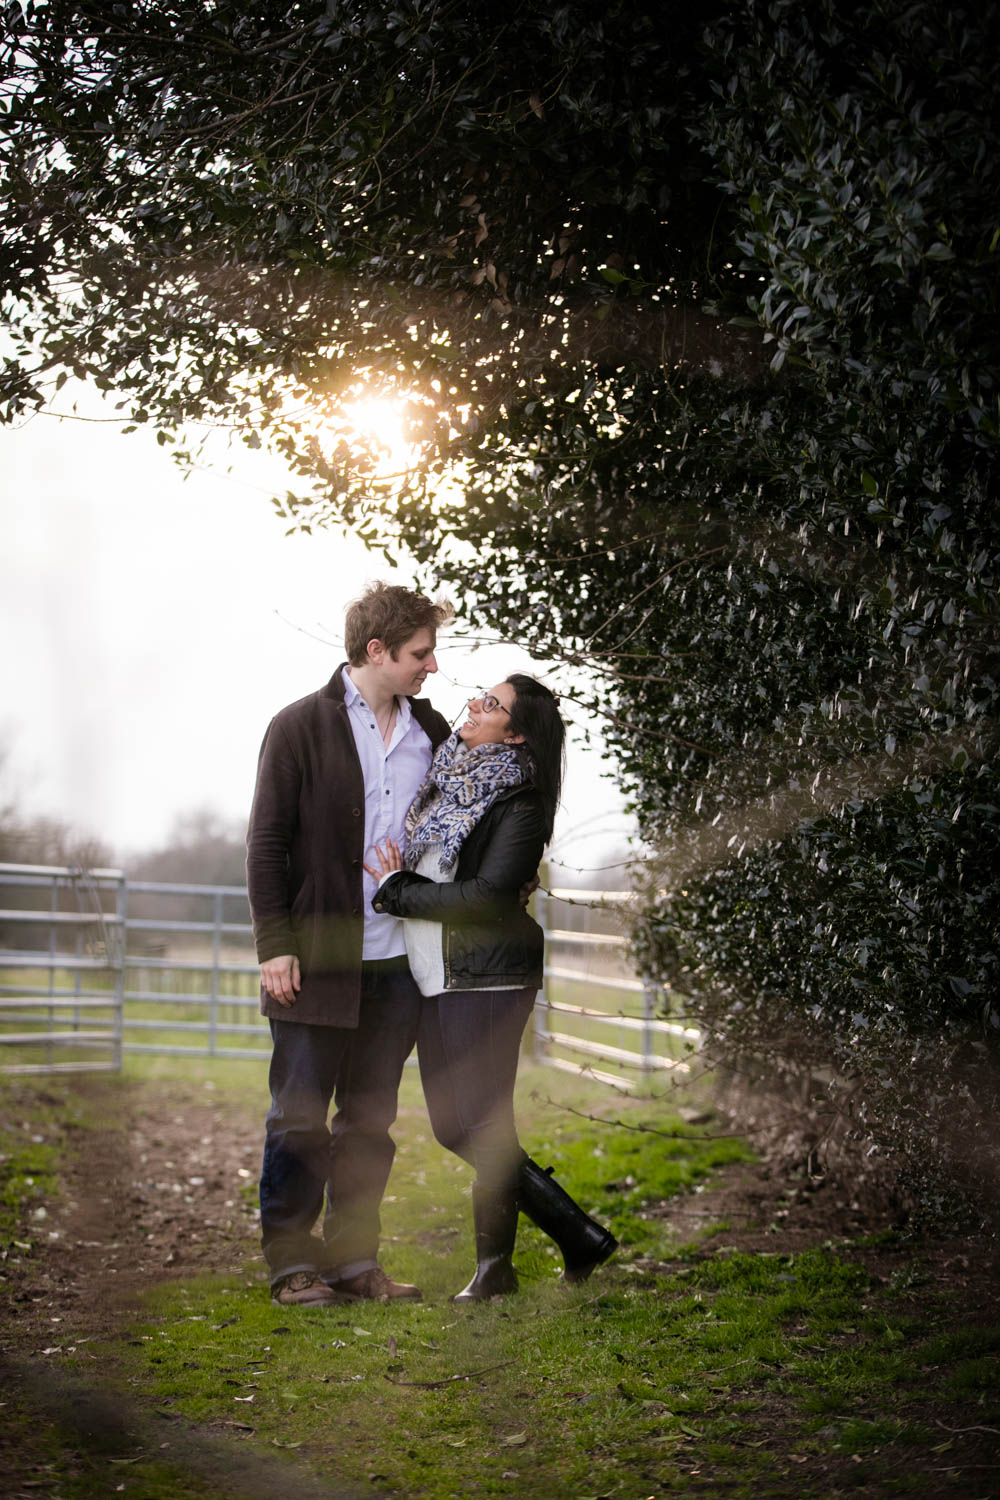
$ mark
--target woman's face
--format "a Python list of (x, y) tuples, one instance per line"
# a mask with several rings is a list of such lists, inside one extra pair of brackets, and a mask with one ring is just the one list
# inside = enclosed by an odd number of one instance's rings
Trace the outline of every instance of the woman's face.
[(509, 683), (501, 682), (480, 696), (470, 699), (468, 703), (469, 713), (467, 719), (459, 730), (459, 737), (467, 747), (472, 748), (491, 743), (523, 743), (523, 736), (512, 734), (510, 728), (510, 713), (516, 698), (515, 688)]

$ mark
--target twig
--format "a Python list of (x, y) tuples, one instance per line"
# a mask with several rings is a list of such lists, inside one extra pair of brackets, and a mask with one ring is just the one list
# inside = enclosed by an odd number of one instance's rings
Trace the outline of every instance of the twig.
[(1000, 1436), (1000, 1430), (996, 1429), (992, 1429), (984, 1426), (975, 1426), (959, 1429), (950, 1428), (939, 1420), (935, 1419), (935, 1425), (947, 1432), (954, 1434), (959, 1434), (971, 1432), (982, 1432), (994, 1435)]
[(603, 622), (584, 643), (584, 651), (588, 650), (593, 642), (606, 628), (654, 588), (665, 581), (667, 577), (679, 567), (687, 563), (699, 561), (703, 558), (726, 550), (725, 546), (717, 546), (678, 560), (656, 577), (653, 582), (643, 588)]
[(616, 1118), (612, 1119), (601, 1117), (578, 1110), (568, 1105), (559, 1103), (535, 1091), (531, 1091), (531, 1099), (564, 1111), (593, 1123), (614, 1126), (637, 1133), (646, 1133), (670, 1140), (683, 1140), (698, 1141), (722, 1139), (743, 1139), (742, 1135), (734, 1133), (702, 1134), (686, 1134), (675, 1131), (665, 1131), (643, 1123), (632, 1124)]
[(751, 1221), (760, 1217), (759, 1211), (751, 1210), (724, 1210), (720, 1208), (703, 1210), (699, 1209), (679, 1209), (671, 1206), (669, 1218), (690, 1217), (719, 1220), (723, 1219), (742, 1218)]
[(535, 1310), (530, 1316), (537, 1318), (552, 1316), (560, 1316), (570, 1313), (575, 1313), (600, 1301), (608, 1295), (608, 1291), (603, 1291), (583, 1302), (575, 1302), (564, 1306), (551, 1309)]
[(703, 1371), (700, 1373), (708, 1375), (717, 1375), (746, 1364), (757, 1362), (756, 1357), (749, 1357), (749, 1358), (735, 1362), (719, 1369)]
[(478, 1370), (454, 1375), (439, 1380), (427, 1381), (418, 1380), (414, 1381), (398, 1379), (387, 1371), (384, 1378), (399, 1386), (416, 1387), (428, 1389), (441, 1388), (450, 1383), (468, 1380), (497, 1369), (514, 1364), (516, 1360), (510, 1360)]

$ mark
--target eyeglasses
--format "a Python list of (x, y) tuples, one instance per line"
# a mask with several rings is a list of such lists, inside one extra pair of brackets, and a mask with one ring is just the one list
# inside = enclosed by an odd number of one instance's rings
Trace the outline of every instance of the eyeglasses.
[(484, 692), (479, 695), (483, 712), (488, 715), (498, 709), (510, 714), (510, 710), (506, 708), (496, 696), (488, 692)]

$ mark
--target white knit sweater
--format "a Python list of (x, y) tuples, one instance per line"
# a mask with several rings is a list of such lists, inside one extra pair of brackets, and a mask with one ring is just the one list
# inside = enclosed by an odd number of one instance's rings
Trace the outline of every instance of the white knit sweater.
[[(436, 996), (445, 990), (443, 951), (444, 924), (440, 922), (408, 917), (403, 923), (404, 937), (412, 975), (423, 996)], [(440, 845), (430, 847), (422, 854), (415, 872), (440, 884), (451, 880), (457, 863), (457, 859), (442, 872), (440, 865)]]

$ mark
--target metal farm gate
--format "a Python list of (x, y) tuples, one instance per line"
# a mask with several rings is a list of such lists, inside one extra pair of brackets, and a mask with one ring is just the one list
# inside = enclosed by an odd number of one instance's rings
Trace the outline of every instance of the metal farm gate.
[[(0, 864), (0, 1073), (118, 1070), (124, 1053), (264, 1060), (270, 1055), (270, 1033), (258, 1009), (258, 977), (245, 887), (129, 881), (121, 871)], [(627, 1088), (652, 1075), (686, 1070), (700, 1034), (670, 1012), (670, 996), (640, 980), (630, 969), (620, 918), (629, 893), (555, 889), (536, 895), (536, 913), (547, 933), (545, 983), (536, 1005), (532, 1044), (536, 1062)]]
[(10, 1058), (0, 1066), (9, 1073), (47, 1073), (65, 1071), (107, 1071), (120, 1069), (122, 1052), (126, 882), (121, 872), (113, 870), (73, 870), (57, 867), (4, 864), (0, 866), (0, 1042)]

